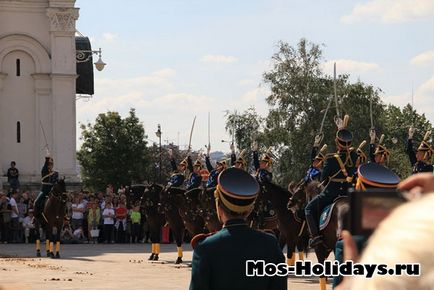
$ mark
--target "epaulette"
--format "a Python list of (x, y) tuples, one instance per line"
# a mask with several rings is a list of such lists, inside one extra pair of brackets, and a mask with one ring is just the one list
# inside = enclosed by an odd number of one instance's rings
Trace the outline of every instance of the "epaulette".
[(334, 158), (335, 154), (338, 154), (336, 153), (327, 153), (326, 155), (326, 159)]
[(217, 232), (212, 232), (214, 233), (203, 233), (195, 235), (191, 240), (190, 243), (193, 249), (195, 248), (198, 243), (204, 240), (209, 236), (213, 235)]

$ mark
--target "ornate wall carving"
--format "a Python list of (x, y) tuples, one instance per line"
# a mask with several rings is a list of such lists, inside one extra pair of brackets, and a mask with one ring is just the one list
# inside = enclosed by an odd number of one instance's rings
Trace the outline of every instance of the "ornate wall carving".
[(64, 31), (75, 32), (75, 22), (78, 18), (79, 14), (79, 8), (47, 8), (47, 15), (50, 21), (50, 31)]

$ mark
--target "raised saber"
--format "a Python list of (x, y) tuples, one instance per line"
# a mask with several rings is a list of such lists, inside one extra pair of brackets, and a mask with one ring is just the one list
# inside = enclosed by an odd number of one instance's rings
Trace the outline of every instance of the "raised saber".
[(208, 114), (208, 145), (210, 148), (210, 111)]
[(328, 103), (328, 104), (324, 113), (320, 128), (319, 134), (321, 135), (323, 130), (324, 123), (326, 118), (327, 113), (331, 105), (331, 104), (333, 97), (330, 97)]
[(372, 92), (369, 93), (371, 93), (370, 98), (370, 117), (371, 125), (371, 129), (372, 129), (376, 128), (374, 126), (373, 117), (372, 102)]
[(39, 119), (41, 129), (45, 140), (45, 144), (44, 148), (47, 148), (49, 150), (48, 142), (47, 139), (44, 128), (41, 121)]
[(334, 93), (335, 101), (337, 116), (340, 117), (338, 106), (337, 91), (336, 80), (337, 82), (336, 77), (336, 61), (334, 64), (334, 77), (333, 81)]
[(189, 139), (188, 152), (190, 152), (191, 146), (192, 137), (195, 124), (196, 117), (195, 115), (192, 125)]

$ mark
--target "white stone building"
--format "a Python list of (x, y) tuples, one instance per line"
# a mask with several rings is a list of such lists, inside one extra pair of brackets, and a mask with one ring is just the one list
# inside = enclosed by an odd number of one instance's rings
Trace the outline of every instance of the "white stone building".
[(70, 182), (78, 181), (76, 162), (76, 72), (75, 23), (79, 15), (79, 9), (74, 7), (76, 0), (0, 0), (0, 159), (1, 171), (5, 174), (12, 160), (16, 161), (21, 183), (39, 183), (47, 142), (54, 160), (55, 169)]

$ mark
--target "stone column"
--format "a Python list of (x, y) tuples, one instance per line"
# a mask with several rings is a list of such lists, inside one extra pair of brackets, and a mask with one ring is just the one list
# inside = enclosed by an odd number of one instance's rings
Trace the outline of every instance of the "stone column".
[(76, 162), (76, 98), (75, 94), (76, 88), (76, 77), (75, 22), (79, 17), (78, 8), (74, 8), (75, 0), (64, 0), (50, 1), (47, 10), (47, 14), (50, 24), (50, 33), (52, 68), (51, 73), (52, 85), (52, 102), (51, 106), (52, 114), (52, 134), (53, 138), (52, 155), (54, 159), (55, 170), (58, 170), (60, 175), (66, 177), (68, 182), (77, 181)]

